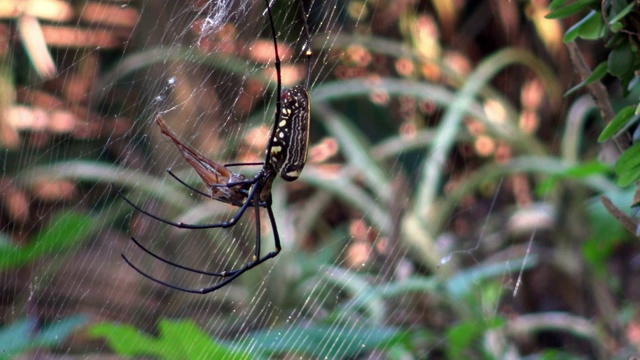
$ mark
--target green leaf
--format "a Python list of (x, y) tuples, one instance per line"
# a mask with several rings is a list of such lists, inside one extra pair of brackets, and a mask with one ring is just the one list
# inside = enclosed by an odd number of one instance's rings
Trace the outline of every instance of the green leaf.
[(66, 212), (57, 215), (52, 219), (48, 227), (37, 234), (32, 240), (32, 244), (29, 248), (31, 255), (37, 257), (54, 252), (58, 253), (76, 243), (91, 233), (94, 223), (93, 219), (83, 214), (72, 212)]
[(241, 353), (226, 346), (213, 341), (211, 337), (200, 329), (196, 324), (190, 321), (182, 321), (178, 322), (162, 320), (159, 325), (160, 334), (165, 342), (164, 346), (175, 346), (175, 344), (180, 344), (182, 348), (182, 354), (189, 359), (200, 359), (207, 358), (211, 359), (234, 358), (253, 358), (249, 352)]
[(252, 353), (238, 351), (216, 342), (191, 321), (179, 321), (161, 320), (159, 324), (159, 337), (149, 336), (132, 326), (107, 323), (96, 324), (89, 331), (90, 336), (98, 338), (105, 338), (111, 348), (120, 355), (133, 356), (153, 356), (163, 359), (210, 359), (233, 358), (253, 359)]
[(618, 22), (611, 25), (610, 28), (612, 32), (616, 33), (623, 29), (624, 27), (624, 25), (622, 23)]
[(635, 1), (631, 1), (631, 3), (630, 3), (626, 6), (619, 12), (616, 15), (609, 19), (609, 24), (613, 26), (614, 24), (618, 22), (627, 15), (628, 15), (635, 6)]
[(553, 11), (563, 6), (569, 0), (553, 0), (549, 5), (549, 10), (552, 11)]
[(611, 168), (609, 166), (597, 161), (591, 161), (593, 162), (582, 163), (572, 167), (570, 167), (546, 179), (536, 187), (536, 195), (543, 196), (549, 192), (557, 182), (563, 179), (576, 179), (585, 178), (596, 175), (605, 175), (611, 172)]
[(609, 139), (619, 132), (618, 131), (635, 118), (637, 115), (635, 114), (636, 110), (636, 106), (627, 106), (619, 111), (609, 124), (605, 128), (600, 135), (597, 142), (601, 143)]
[(482, 335), (486, 330), (482, 323), (477, 321), (471, 321), (453, 326), (447, 332), (446, 338), (447, 350), (447, 359), (460, 359), (465, 358), (465, 354), (474, 353), (472, 343), (476, 342), (477, 346), (476, 347), (477, 349), (481, 348), (482, 340)]
[(563, 40), (566, 43), (573, 41), (578, 37), (589, 40), (595, 40), (603, 37), (606, 33), (607, 28), (604, 25), (603, 19), (600, 13), (592, 10), (588, 14), (566, 31)]
[[(89, 332), (89, 335), (95, 338), (105, 338), (110, 347), (119, 355), (135, 356), (136, 355), (155, 355), (160, 356), (164, 355), (162, 350), (160, 348), (161, 342), (154, 338), (142, 334), (139, 330), (132, 326), (126, 325), (120, 325), (108, 323), (100, 323), (92, 327)], [(170, 357), (163, 356), (164, 359)]]
[[(629, 234), (619, 221), (608, 211), (598, 197), (595, 197), (588, 202), (586, 209), (589, 219), (589, 236), (582, 246), (582, 251), (584, 259), (588, 262), (593, 270), (599, 275), (604, 276), (609, 273), (608, 264), (614, 251), (619, 248), (620, 243), (626, 239), (630, 238)], [(611, 200), (616, 207), (630, 214), (629, 202), (633, 197), (635, 190), (631, 188), (624, 191), (607, 192), (604, 195)]]
[(493, 316), (486, 321), (470, 320), (450, 327), (447, 331), (447, 359), (463, 359), (470, 354), (476, 353), (478, 349), (482, 349), (484, 340), (483, 336), (487, 330), (495, 328), (504, 324), (504, 320)]
[(593, 0), (579, 0), (575, 2), (555, 9), (545, 16), (545, 18), (550, 19), (554, 19), (565, 18), (570, 16), (576, 13), (589, 8)]
[(607, 73), (608, 62), (604, 61), (599, 64), (586, 79), (569, 90), (565, 93), (565, 97), (569, 96), (576, 92), (585, 86), (597, 81), (603, 78)]
[(43, 256), (49, 254), (57, 254), (69, 248), (85, 239), (92, 232), (94, 225), (94, 219), (86, 215), (74, 212), (64, 212), (54, 216), (47, 227), (43, 229), (33, 237), (28, 245), (23, 247), (16, 246), (6, 247), (0, 247), (0, 269), (22, 266)]
[[(297, 358), (318, 358), (337, 359), (356, 358), (360, 355), (368, 353), (376, 349), (386, 348), (405, 341), (406, 335), (398, 329), (389, 327), (352, 325), (348, 326), (334, 325), (312, 325), (305, 325), (258, 331), (251, 334), (254, 343), (260, 344), (258, 350), (262, 352), (264, 356), (271, 358), (277, 355), (295, 354)], [(238, 345), (247, 346), (245, 341)]]
[(620, 78), (621, 78), (633, 71), (633, 65), (635, 60), (635, 56), (629, 44), (625, 42), (619, 46), (612, 49), (609, 55), (608, 60), (608, 69), (609, 73)]
[(52, 348), (58, 345), (65, 340), (68, 335), (86, 323), (89, 318), (84, 315), (77, 315), (62, 319), (50, 324), (46, 325), (39, 329), (34, 319), (26, 318), (22, 319), (0, 329), (0, 348), (2, 351), (0, 355), (0, 359), (10, 358), (32, 349), (45, 347)]
[(636, 143), (622, 153), (615, 165), (615, 170), (618, 177), (617, 184), (622, 187), (625, 187), (631, 184), (640, 178), (640, 143)]

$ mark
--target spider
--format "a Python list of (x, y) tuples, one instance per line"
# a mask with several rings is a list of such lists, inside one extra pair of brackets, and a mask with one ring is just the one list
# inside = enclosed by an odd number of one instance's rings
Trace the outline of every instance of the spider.
[[(272, 207), (272, 183), (278, 176), (287, 181), (294, 181), (299, 177), (307, 160), (310, 118), (310, 103), (307, 89), (309, 85), (312, 53), (308, 42), (306, 52), (307, 74), (305, 85), (299, 85), (289, 89), (282, 89), (280, 61), (277, 44), (277, 37), (269, 0), (265, 0), (268, 17), (274, 44), (277, 85), (276, 109), (274, 122), (270, 133), (264, 162), (250, 163), (234, 163), (222, 165), (206, 158), (200, 153), (181, 142), (159, 115), (155, 120), (162, 133), (174, 143), (188, 163), (194, 168), (210, 192), (205, 193), (188, 185), (169, 170), (166, 171), (180, 183), (196, 193), (240, 208), (230, 220), (214, 224), (188, 224), (169, 221), (151, 213), (138, 206), (117, 190), (118, 195), (136, 210), (156, 220), (177, 228), (194, 229), (228, 228), (236, 225), (250, 206), (255, 208), (256, 235), (254, 253), (251, 260), (240, 268), (219, 272), (204, 271), (180, 264), (162, 257), (148, 249), (132, 236), (131, 240), (141, 249), (156, 259), (170, 265), (190, 272), (225, 279), (212, 286), (196, 289), (182, 287), (156, 278), (146, 273), (136, 266), (123, 254), (120, 254), (126, 263), (143, 276), (155, 282), (170, 288), (189, 293), (206, 294), (224, 287), (247, 271), (278, 255), (281, 250), (281, 244)], [(266, 209), (274, 234), (274, 250), (261, 257), (260, 208)], [(230, 171), (227, 167), (261, 165), (263, 166), (253, 178)], [(304, 29), (309, 43), (309, 32), (305, 20)], [(306, 14), (301, 3), (300, 9), (306, 21)]]

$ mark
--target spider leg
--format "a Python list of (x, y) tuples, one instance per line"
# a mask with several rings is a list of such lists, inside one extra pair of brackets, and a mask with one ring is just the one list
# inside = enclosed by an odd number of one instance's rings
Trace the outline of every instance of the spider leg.
[(256, 235), (255, 248), (254, 255), (252, 259), (252, 262), (256, 262), (259, 258), (260, 260), (261, 238), (261, 227), (260, 220), (259, 207), (259, 203), (257, 200), (255, 203), (255, 209), (256, 229), (255, 231)]
[[(131, 238), (140, 248), (155, 258), (166, 263), (191, 272), (209, 276), (226, 277), (223, 281), (211, 287), (195, 289), (184, 288), (156, 278), (146, 273), (136, 266), (123, 254), (121, 254), (124, 261), (137, 272), (143, 276), (161, 285), (177, 290), (190, 293), (201, 294), (205, 294), (212, 292), (221, 288), (228, 284), (244, 273), (259, 265), (269, 259), (273, 258), (278, 255), (281, 250), (280, 240), (273, 211), (270, 205), (266, 205), (271, 225), (274, 232), (274, 236), (275, 250), (260, 258), (260, 218), (256, 215), (256, 249), (254, 255), (253, 261), (246, 264), (241, 268), (236, 270), (220, 273), (208, 272), (181, 265), (163, 258), (150, 251), (140, 244), (133, 238)], [(259, 214), (259, 207), (256, 202), (256, 210), (258, 216)]]
[(152, 281), (167, 287), (177, 290), (189, 293), (200, 294), (205, 294), (214, 291), (223, 287), (228, 284), (242, 274), (245, 270), (237, 273), (227, 278), (213, 287), (209, 288), (199, 289), (192, 289), (184, 288), (156, 278), (146, 273), (137, 267), (127, 258), (122, 254), (121, 255), (124, 261), (132, 268), (141, 275)]
[(300, 9), (302, 14), (303, 22), (303, 27), (307, 40), (307, 51), (306, 49), (305, 54), (307, 65), (307, 74), (305, 82), (305, 89), (308, 89), (310, 85), (311, 69), (311, 60), (312, 54), (310, 36), (309, 28), (307, 22), (308, 16), (304, 8), (303, 2), (301, 0), (300, 5)]
[(247, 163), (232, 163), (224, 164), (224, 167), (243, 166), (251, 166), (264, 165), (264, 162), (251, 162)]
[[(221, 277), (225, 277), (234, 275), (238, 270), (218, 272), (211, 272), (197, 269), (180, 264), (164, 258), (148, 249), (133, 237), (130, 239), (141, 249), (148, 254), (160, 261), (172, 266), (191, 272), (209, 276)], [(120, 255), (124, 257), (124, 253)]]
[[(222, 287), (234, 280), (245, 272), (250, 270), (268, 260), (275, 257), (280, 253), (281, 249), (279, 234), (278, 233), (275, 219), (270, 203), (266, 206), (271, 224), (274, 232), (274, 237), (275, 249), (264, 256), (260, 258), (259, 251), (259, 246), (256, 247), (256, 252), (258, 253), (252, 262), (248, 263), (234, 274), (223, 282), (219, 283), (214, 286), (193, 291), (196, 293), (206, 294)], [(257, 236), (258, 245), (261, 237)], [(255, 221), (259, 227), (259, 220)], [(257, 235), (260, 232), (258, 226)], [(259, 217), (255, 218), (259, 219)]]
[(270, 204), (265, 206), (266, 207), (270, 221), (274, 234), (274, 247), (276, 249), (269, 254), (273, 253), (274, 254), (270, 257), (275, 257), (281, 250), (281, 244), (280, 239), (274, 214)]
[(256, 177), (250, 179), (242, 180), (231, 182), (229, 182), (225, 184), (211, 184), (208, 186), (215, 187), (232, 187), (240, 185), (254, 184), (259, 181), (259, 178), (263, 176), (260, 172)]
[[(189, 189), (198, 194), (202, 196), (236, 206), (240, 206), (233, 202), (228, 201), (228, 200), (213, 196), (197, 189), (191, 186), (182, 180), (169, 169), (165, 170), (176, 180)], [(230, 182), (223, 184), (214, 184), (208, 185), (212, 188), (220, 188), (224, 187), (229, 188), (236, 186), (243, 185), (250, 185), (256, 183), (258, 178), (247, 179), (240, 181)], [(248, 197), (248, 194), (246, 194), (246, 190), (242, 189), (237, 191), (243, 192), (244, 198)], [(262, 204), (261, 207), (265, 207)]]
[[(254, 200), (254, 197), (259, 194), (258, 189), (261, 186), (253, 186), (247, 197), (247, 199), (240, 208), (234, 217), (230, 220), (215, 224), (204, 224), (200, 225), (196, 224), (188, 224), (180, 222), (173, 222), (158, 216), (150, 212), (145, 210), (134, 203), (123, 194), (120, 190), (116, 188), (117, 194), (131, 206), (136, 210), (150, 217), (151, 218), (168, 225), (183, 229), (200, 229), (223, 228), (228, 228), (235, 225), (243, 215), (247, 208), (251, 203), (253, 201), (259, 202), (258, 200)], [(255, 184), (260, 178), (258, 175), (256, 178), (249, 180)], [(226, 186), (234, 186), (228, 184)], [(243, 183), (242, 181), (237, 183)]]
[(273, 20), (271, 9), (270, 7), (269, 0), (265, 0), (266, 7), (272, 34), (273, 34), (273, 38), (275, 57), (274, 64), (276, 71), (276, 83), (277, 87), (276, 105), (275, 121), (269, 137), (267, 148), (268, 149), (265, 160), (265, 166), (271, 162), (271, 153), (270, 149), (273, 142), (273, 136), (280, 121), (280, 117), (282, 109), (282, 87), (281, 64), (281, 60), (279, 54), (277, 42), (277, 34)]
[[(188, 184), (173, 173), (170, 169), (166, 169), (167, 173), (177, 181), (181, 184), (189, 189), (194, 192), (204, 197), (211, 198), (211, 195), (204, 192)], [(232, 182), (225, 184), (213, 184), (209, 186), (213, 187), (230, 187), (247, 184), (252, 184), (256, 182), (255, 179), (247, 179), (246, 181), (238, 182)], [(225, 164), (224, 167), (239, 166), (244, 166), (263, 165), (263, 162), (257, 162), (253, 163), (235, 163)]]
[(192, 191), (202, 196), (209, 198), (211, 198), (211, 196), (210, 195), (195, 188), (185, 182), (178, 177), (169, 169), (166, 169), (167, 173), (184, 186), (186, 187)]

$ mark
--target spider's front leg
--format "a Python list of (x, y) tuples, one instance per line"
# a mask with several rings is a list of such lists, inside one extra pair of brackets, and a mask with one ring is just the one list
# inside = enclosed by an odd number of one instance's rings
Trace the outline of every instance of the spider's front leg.
[(264, 165), (264, 162), (249, 162), (247, 163), (230, 163), (224, 164), (224, 167), (228, 167), (245, 166), (260, 166)]

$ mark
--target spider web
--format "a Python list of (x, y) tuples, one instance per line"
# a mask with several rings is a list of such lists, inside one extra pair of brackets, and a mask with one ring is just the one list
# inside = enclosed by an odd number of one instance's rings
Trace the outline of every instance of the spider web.
[[(431, 313), (446, 301), (437, 297), (512, 296), (512, 292), (523, 271), (536, 261), (528, 256), (535, 237), (514, 253), (503, 253), (497, 265), (454, 274), (452, 270), (483, 263), (478, 254), (493, 246), (489, 218), (505, 191), (500, 177), (480, 196), (489, 206), (479, 209), (461, 199), (449, 208), (440, 203), (444, 185), (477, 165), (449, 162), (451, 147), (439, 161), (434, 136), (456, 83), (432, 79), (417, 59), (433, 55), (418, 48), (415, 53), (373, 35), (399, 36), (387, 19), (403, 17), (380, 12), (378, 2), (304, 1), (310, 38), (306, 37), (298, 1), (271, 1), (282, 65), (282, 87), (305, 83), (307, 68), (304, 51), (309, 45), (313, 51), (309, 89), (312, 103), (311, 150), (302, 178), (290, 184), (276, 178), (273, 189), (273, 207), (284, 252), (209, 295), (188, 294), (168, 289), (137, 274), (120, 259), (121, 252), (148, 274), (180, 286), (197, 289), (215, 284), (216, 279), (175, 269), (147, 255), (130, 241), (131, 236), (164, 258), (209, 272), (236, 269), (252, 259), (256, 231), (254, 210), (250, 207), (237, 225), (228, 229), (179, 230), (142, 215), (116, 196), (116, 187), (141, 208), (172, 221), (201, 224), (230, 220), (237, 208), (196, 195), (164, 172), (169, 168), (191, 185), (206, 190), (172, 143), (162, 136), (153, 120), (160, 114), (182, 141), (217, 163), (262, 161), (275, 112), (276, 86), (273, 42), (265, 5), (263, 1), (143, 1), (136, 3), (104, 0), (68, 7), (69, 16), (58, 18), (22, 16), (3, 24), (11, 33), (20, 33), (7, 49), (8, 68), (14, 68), (17, 100), (6, 107), (23, 113), (13, 141), (8, 130), (4, 131), (2, 241), (8, 250), (2, 275), (2, 312), (6, 329), (24, 319), (29, 338), (36, 339), (57, 324), (64, 340), (27, 350), (68, 354), (127, 353), (106, 340), (110, 336), (91, 328), (99, 323), (114, 325), (109, 334), (120, 334), (114, 324), (129, 325), (159, 340), (152, 346), (155, 352), (128, 353), (171, 357), (180, 342), (189, 358), (205, 345), (197, 335), (179, 340), (168, 328), (188, 319), (214, 343), (237, 352), (236, 357), (297, 355), (303, 358), (399, 358), (410, 353), (416, 358), (438, 357), (450, 336), (440, 331), (453, 316)], [(34, 28), (24, 25), (35, 18), (47, 31), (70, 29), (86, 35), (85, 44), (46, 45), (56, 72), (47, 76), (47, 65), (36, 65), (37, 49), (23, 45)], [(273, 232), (264, 209), (260, 214), (263, 254), (273, 249)], [(472, 101), (461, 116), (486, 120), (488, 111)], [(496, 277), (495, 293), (489, 295), (474, 286)], [(540, 219), (529, 228), (538, 229), (550, 216), (545, 208), (533, 210)], [(479, 317), (490, 323), (498, 313), (497, 300), (494, 305)], [(232, 170), (252, 177), (260, 166), (243, 166)], [(428, 173), (431, 165), (442, 169), (452, 163), (459, 171)], [(475, 227), (463, 237), (455, 226), (463, 223)], [(26, 346), (2, 349), (10, 356), (30, 348)], [(432, 175), (438, 178), (425, 187), (417, 183)], [(200, 357), (218, 358), (207, 347)], [(416, 67), (406, 75), (404, 59)], [(416, 4), (406, 6), (417, 14), (422, 9)], [(455, 129), (462, 137), (470, 135), (466, 130)], [(494, 133), (509, 127), (499, 124)]]

